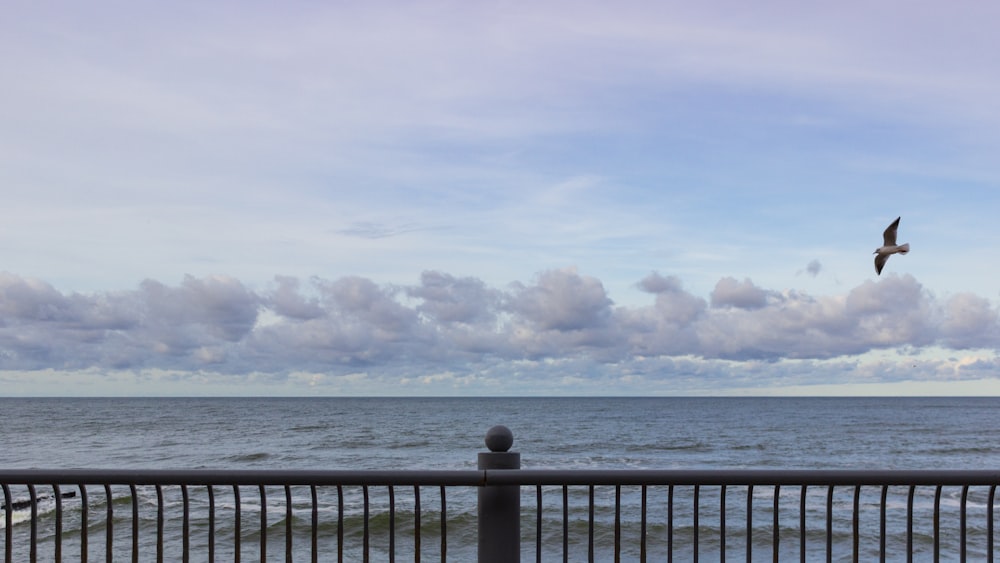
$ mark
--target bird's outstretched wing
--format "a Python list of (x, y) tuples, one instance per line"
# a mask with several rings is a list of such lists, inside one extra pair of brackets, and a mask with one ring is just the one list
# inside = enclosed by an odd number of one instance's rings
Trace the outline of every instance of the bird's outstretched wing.
[(880, 274), (890, 255), (888, 254), (877, 254), (875, 257), (874, 262), (877, 275), (881, 275)]
[(899, 225), (900, 217), (897, 217), (897, 219), (887, 227), (883, 234), (884, 246), (896, 246), (897, 231), (898, 225)]

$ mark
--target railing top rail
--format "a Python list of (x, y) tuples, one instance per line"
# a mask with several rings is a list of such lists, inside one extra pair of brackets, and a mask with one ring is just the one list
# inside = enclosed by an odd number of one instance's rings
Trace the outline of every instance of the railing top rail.
[(915, 485), (920, 486), (993, 485), (1000, 484), (1000, 470), (858, 470), (846, 469), (824, 470), (743, 469), (725, 470), (528, 470), (514, 471), (490, 471), (486, 477), (488, 485), (764, 485), (848, 486), (867, 485)]
[(17, 469), (0, 471), (0, 482), (37, 485), (52, 484), (189, 485), (285, 485), (410, 486), (559, 485), (721, 485), (880, 486), (927, 486), (1000, 485), (1000, 470), (855, 470), (849, 469), (819, 470), (743, 469), (721, 470), (568, 470), (564, 469), (478, 470), (300, 470), (267, 469), (253, 470), (179, 469)]
[(271, 469), (247, 470), (196, 469), (20, 469), (16, 470), (0, 470), (0, 483), (11, 483), (39, 485), (50, 484), (77, 484), (92, 485), (99, 484), (142, 485), (240, 485), (247, 486), (268, 485), (369, 486), (387, 485), (404, 486), (414, 485), (435, 486), (480, 486), (485, 484), (485, 471), (475, 470), (297, 470)]

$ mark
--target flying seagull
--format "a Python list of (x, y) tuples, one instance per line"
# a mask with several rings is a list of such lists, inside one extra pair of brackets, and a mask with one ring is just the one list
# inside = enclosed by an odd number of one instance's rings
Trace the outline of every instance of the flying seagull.
[(875, 250), (875, 257), (874, 262), (877, 275), (879, 275), (888, 259), (894, 253), (905, 254), (909, 252), (909, 244), (896, 245), (897, 230), (900, 220), (900, 216), (885, 229), (883, 236), (883, 245)]

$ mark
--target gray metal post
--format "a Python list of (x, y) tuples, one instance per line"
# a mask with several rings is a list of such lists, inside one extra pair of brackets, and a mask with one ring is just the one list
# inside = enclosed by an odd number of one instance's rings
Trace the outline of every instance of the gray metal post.
[[(488, 484), (479, 488), (478, 495), (478, 563), (508, 563), (520, 561), (520, 486), (492, 486)], [(485, 442), (489, 452), (478, 453), (478, 469), (483, 470), (520, 470), (520, 453), (508, 451), (513, 443), (513, 434), (506, 426), (498, 425), (489, 429), (486, 435)]]

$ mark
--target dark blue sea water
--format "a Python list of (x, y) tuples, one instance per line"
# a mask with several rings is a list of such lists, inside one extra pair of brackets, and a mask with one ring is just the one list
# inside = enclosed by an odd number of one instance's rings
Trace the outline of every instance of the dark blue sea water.
[[(513, 450), (521, 452), (523, 468), (650, 469), (705, 468), (1000, 469), (1000, 398), (193, 398), (23, 399), (0, 399), (0, 468), (437, 469), (474, 469), (486, 429), (499, 423), (508, 426), (515, 435)], [(461, 522), (474, 517), (474, 502), (460, 492), (450, 499), (449, 516), (458, 520), (448, 553), (461, 562), (475, 553), (462, 548)], [(284, 498), (269, 513), (280, 531)], [(760, 506), (769, 506), (772, 492), (762, 491)], [(28, 524), (20, 517), (14, 525), (20, 534)], [(771, 518), (764, 513), (753, 517), (764, 526)], [(130, 499), (125, 499), (118, 511), (128, 514)], [(321, 507), (322, 514), (335, 513), (336, 505)], [(700, 546), (711, 554), (711, 541)], [(956, 502), (948, 492), (944, 503)], [(701, 520), (712, 521), (710, 510)], [(145, 501), (156, 503), (147, 491)], [(958, 550), (952, 541), (946, 549)], [(599, 491), (599, 501), (609, 493)]]

